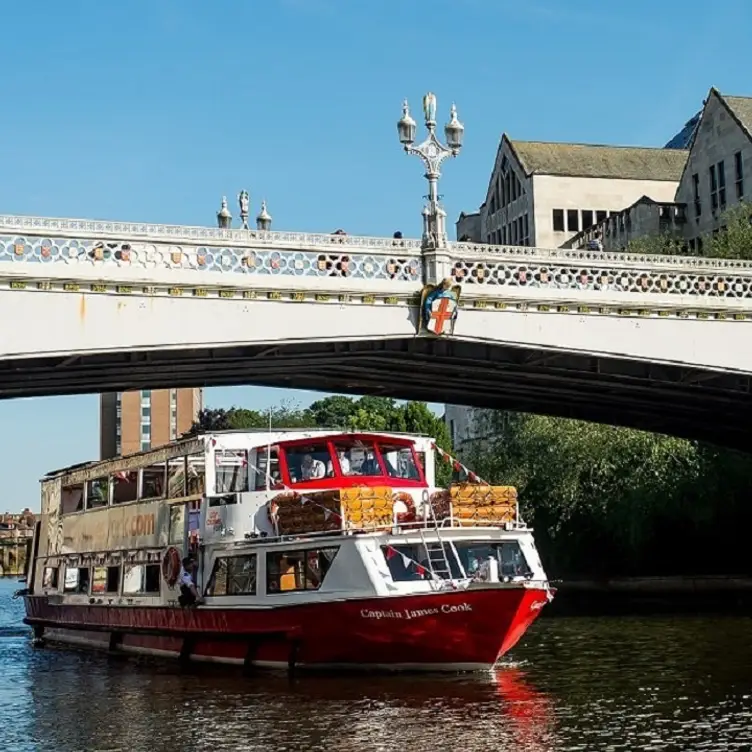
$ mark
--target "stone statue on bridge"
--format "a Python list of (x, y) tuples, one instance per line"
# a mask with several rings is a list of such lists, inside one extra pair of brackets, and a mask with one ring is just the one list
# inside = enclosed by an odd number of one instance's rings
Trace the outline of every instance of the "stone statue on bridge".
[(248, 224), (249, 216), (249, 193), (243, 189), (238, 195), (238, 199), (240, 211), (240, 216), (242, 224), (242, 229), (250, 229)]

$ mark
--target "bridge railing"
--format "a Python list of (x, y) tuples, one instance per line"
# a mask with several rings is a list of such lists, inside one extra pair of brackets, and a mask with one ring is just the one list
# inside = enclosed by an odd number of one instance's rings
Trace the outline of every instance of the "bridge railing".
[(422, 283), (423, 271), (420, 241), (400, 238), (375, 238), (360, 236), (210, 228), (99, 221), (0, 216), (0, 266), (20, 264), (41, 274), (42, 267), (49, 276), (123, 279), (177, 279), (199, 272), (208, 274), (213, 283), (219, 283), (218, 272), (226, 284), (254, 285), (254, 279), (262, 277), (276, 287), (275, 279), (299, 278), (299, 284), (317, 278), (316, 288), (362, 288), (371, 282), (375, 288), (414, 288)]
[(117, 222), (113, 221), (0, 215), (0, 233), (28, 233), (36, 236), (54, 234), (64, 237), (80, 237), (117, 240), (125, 238), (134, 241), (177, 242), (181, 241), (194, 243), (200, 241), (212, 245), (222, 245), (227, 241), (242, 246), (254, 246), (260, 243), (271, 246), (290, 247), (318, 247), (328, 245), (338, 247), (392, 250), (396, 248), (420, 252), (421, 241), (417, 239), (403, 239), (350, 235), (346, 234), (248, 230), (244, 229), (224, 229), (208, 227), (180, 225), (166, 225), (150, 223)]
[(620, 300), (634, 302), (639, 299), (654, 302), (664, 301), (672, 303), (690, 300), (695, 304), (737, 307), (741, 305), (748, 306), (752, 296), (752, 261), (663, 255), (647, 255), (574, 249), (546, 249), (527, 247), (489, 246), (480, 244), (452, 243), (450, 250), (451, 265), (445, 273), (463, 286), (463, 294), (518, 297), (533, 296), (541, 300)]

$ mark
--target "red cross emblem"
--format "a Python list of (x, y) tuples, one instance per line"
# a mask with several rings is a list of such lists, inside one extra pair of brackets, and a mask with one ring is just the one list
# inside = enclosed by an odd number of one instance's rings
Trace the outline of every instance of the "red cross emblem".
[(434, 300), (431, 306), (431, 312), (429, 320), (427, 324), (427, 329), (435, 335), (440, 335), (444, 334), (453, 318), (457, 305), (454, 299), (447, 297), (443, 297)]

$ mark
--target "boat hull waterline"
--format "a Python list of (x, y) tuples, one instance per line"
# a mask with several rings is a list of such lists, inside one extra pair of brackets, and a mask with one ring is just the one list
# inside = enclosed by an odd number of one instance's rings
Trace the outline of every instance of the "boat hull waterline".
[(301, 604), (261, 608), (125, 606), (59, 604), (44, 596), (26, 596), (26, 621), (43, 640), (120, 652), (270, 668), (357, 669), (428, 671), (488, 670), (516, 644), (552, 596), (549, 588), (531, 586), (511, 587), (507, 586)]

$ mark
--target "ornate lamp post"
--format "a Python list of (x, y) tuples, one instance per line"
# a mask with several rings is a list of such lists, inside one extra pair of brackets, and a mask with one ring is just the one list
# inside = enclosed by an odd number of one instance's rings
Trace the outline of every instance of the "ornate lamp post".
[(399, 138), (406, 152), (419, 156), (426, 168), (425, 176), (429, 184), (428, 202), (423, 211), (423, 242), (425, 248), (437, 248), (446, 246), (447, 240), (445, 223), (446, 213), (439, 204), (438, 184), (441, 163), (450, 156), (457, 156), (462, 146), (464, 131), (464, 125), (458, 120), (456, 106), (452, 104), (450, 112), (450, 119), (444, 128), (446, 145), (442, 144), (436, 136), (436, 96), (429, 92), (423, 97), (423, 108), (428, 137), (421, 144), (414, 146), (416, 131), (416, 123), (410, 115), (407, 100), (403, 102), (403, 114), (397, 125)]

